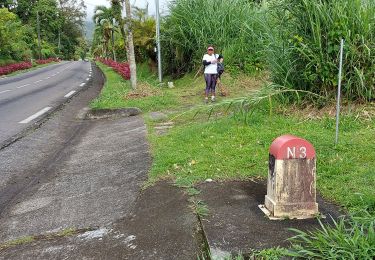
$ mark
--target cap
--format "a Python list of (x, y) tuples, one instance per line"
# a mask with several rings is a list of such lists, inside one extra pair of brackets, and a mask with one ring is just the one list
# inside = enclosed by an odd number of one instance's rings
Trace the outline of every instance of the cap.
[(211, 46), (210, 46), (206, 49), (209, 50), (213, 50), (215, 49)]

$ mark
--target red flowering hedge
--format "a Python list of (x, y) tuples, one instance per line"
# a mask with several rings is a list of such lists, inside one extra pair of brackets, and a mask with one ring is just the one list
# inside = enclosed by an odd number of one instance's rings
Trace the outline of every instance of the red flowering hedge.
[(0, 68), (0, 76), (9, 74), (16, 71), (21, 70), (27, 69), (32, 67), (32, 63), (30, 62), (19, 62), (21, 63), (8, 64), (10, 65), (2, 66)]
[(116, 62), (111, 59), (97, 58), (97, 60), (106, 65), (110, 67), (111, 67), (126, 80), (129, 80), (130, 78), (130, 71), (129, 64), (125, 62), (122, 63)]
[[(16, 63), (3, 66), (0, 66), (0, 76), (9, 74), (13, 72), (30, 68), (33, 66), (31, 62), (19, 62), (21, 63)], [(50, 58), (48, 59), (36, 60), (34, 61), (38, 64), (46, 64), (52, 62), (59, 62), (59, 59), (55, 58)]]
[(35, 62), (38, 64), (47, 64), (53, 62), (59, 62), (59, 59), (55, 58), (47, 58), (49, 59), (44, 59), (36, 60)]

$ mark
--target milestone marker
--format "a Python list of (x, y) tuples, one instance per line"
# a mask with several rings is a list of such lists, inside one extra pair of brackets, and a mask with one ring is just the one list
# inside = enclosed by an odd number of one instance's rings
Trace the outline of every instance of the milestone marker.
[(267, 194), (265, 197), (265, 204), (259, 206), (266, 215), (271, 219), (295, 218), (299, 219), (314, 218), (318, 213), (318, 205), (316, 202), (316, 157), (315, 150), (311, 143), (301, 138), (290, 135), (283, 135), (274, 140), (270, 147), (269, 154), (269, 166), (267, 188)]

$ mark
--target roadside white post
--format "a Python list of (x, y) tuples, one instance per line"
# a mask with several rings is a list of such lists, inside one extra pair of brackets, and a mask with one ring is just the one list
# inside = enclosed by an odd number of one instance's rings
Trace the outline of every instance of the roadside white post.
[(336, 146), (338, 144), (339, 126), (339, 120), (340, 108), (341, 90), (342, 73), (343, 59), (343, 55), (344, 39), (341, 39), (340, 52), (340, 62), (339, 66), (338, 85), (338, 91), (337, 98), (336, 117), (336, 133), (335, 142)]

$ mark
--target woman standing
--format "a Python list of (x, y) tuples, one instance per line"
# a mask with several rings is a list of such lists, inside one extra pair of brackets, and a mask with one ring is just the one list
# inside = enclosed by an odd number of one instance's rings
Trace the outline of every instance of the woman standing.
[(211, 45), (207, 47), (207, 52), (208, 53), (203, 56), (203, 65), (205, 66), (204, 75), (206, 83), (205, 96), (205, 101), (207, 104), (209, 95), (211, 94), (211, 101), (214, 102), (215, 100), (215, 91), (218, 74), (217, 76), (217, 63), (223, 61), (223, 56), (214, 53), (214, 49)]

